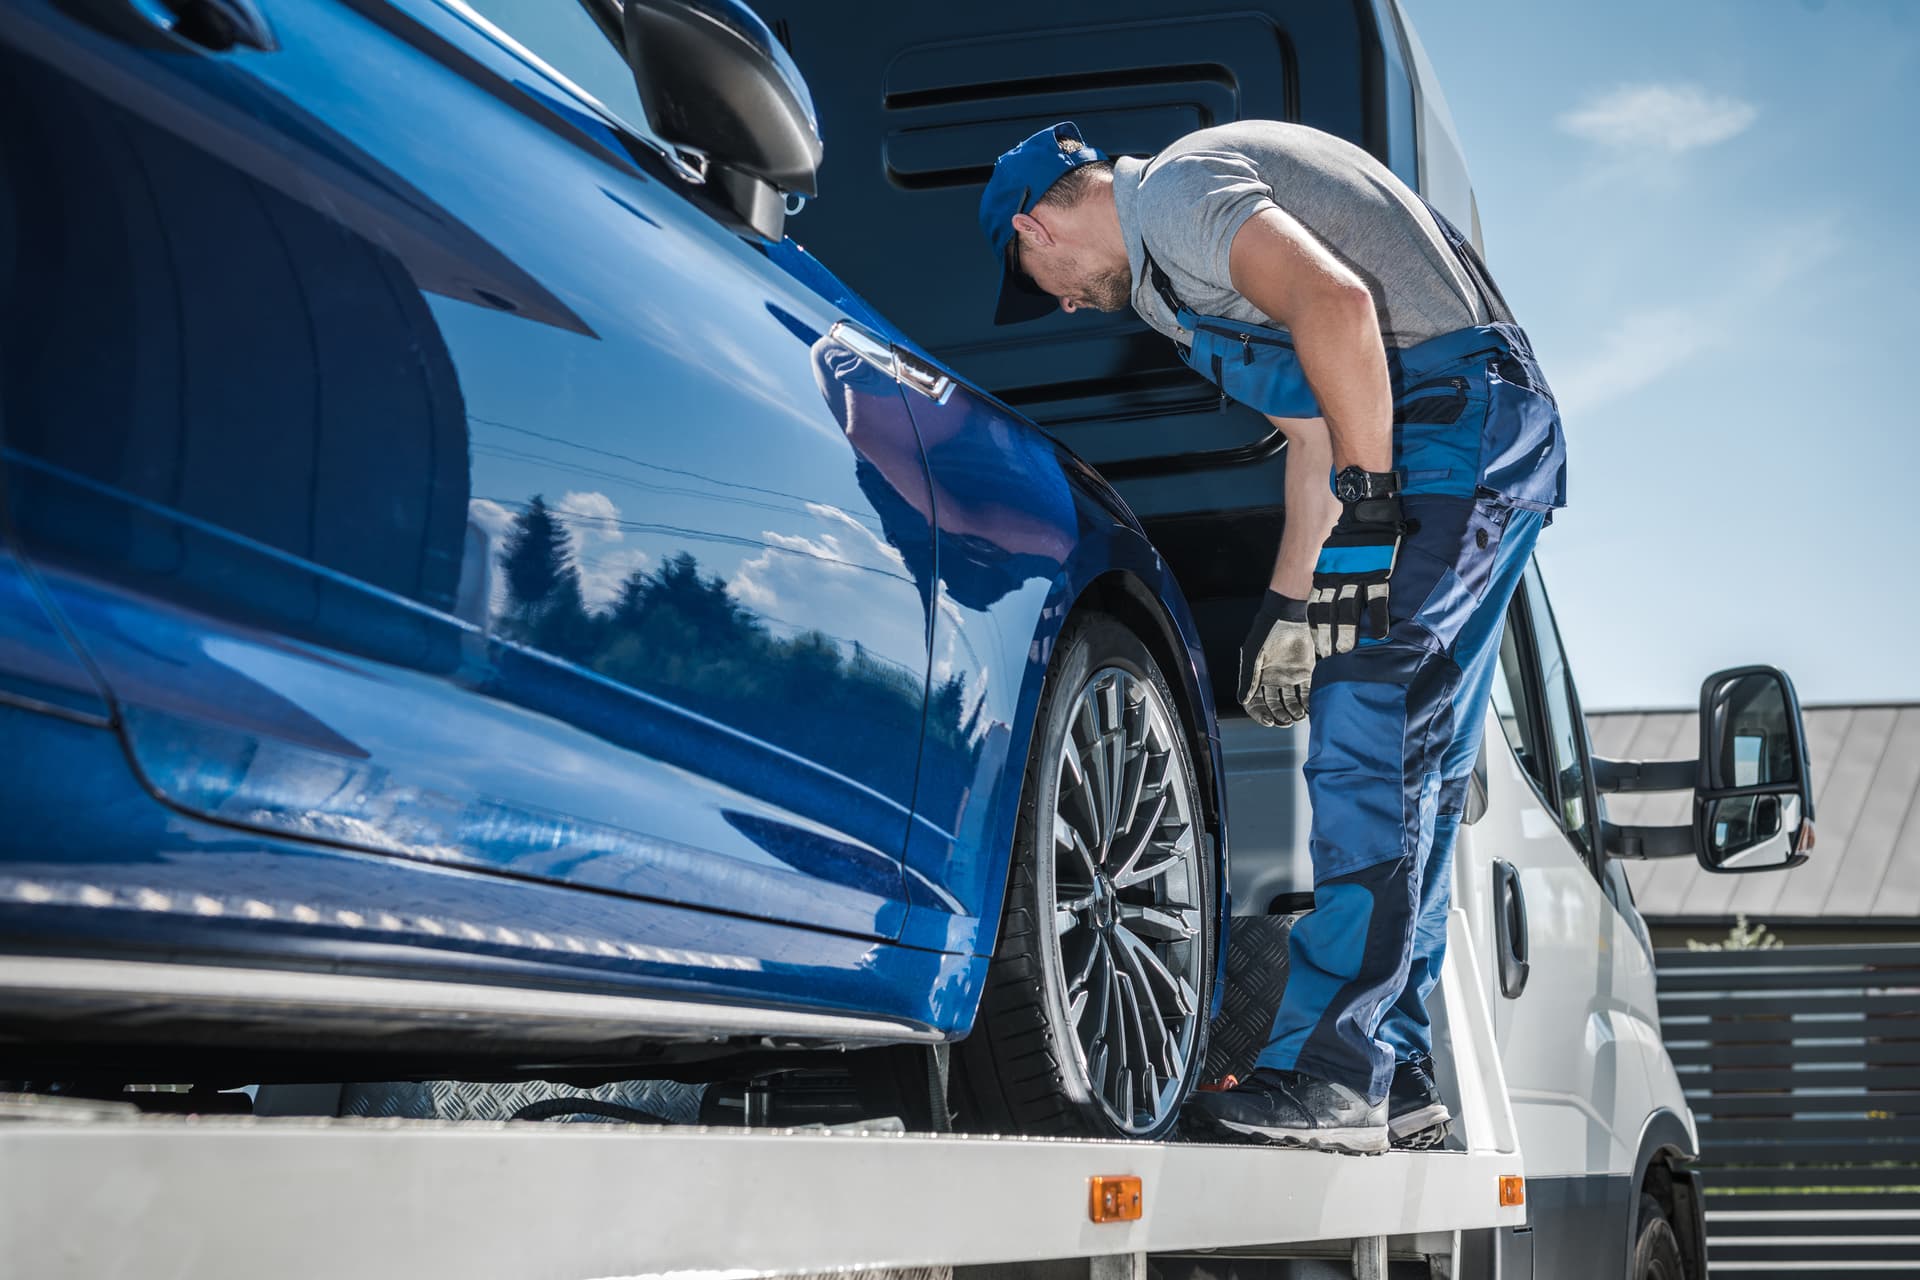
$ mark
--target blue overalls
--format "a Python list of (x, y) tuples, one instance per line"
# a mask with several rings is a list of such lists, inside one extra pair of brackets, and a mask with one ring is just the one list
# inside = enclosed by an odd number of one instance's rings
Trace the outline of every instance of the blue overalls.
[[(1393, 466), (1403, 474), (1405, 530), (1390, 584), (1388, 635), (1318, 661), (1313, 676), (1305, 773), (1312, 814), (1310, 843), (1316, 903), (1291, 929), (1289, 977), (1270, 1037), (1256, 1063), (1343, 1083), (1378, 1101), (1388, 1093), (1394, 1061), (1432, 1051), (1426, 1004), (1444, 956), (1453, 849), (1483, 728), (1507, 608), (1542, 524), (1565, 499), (1565, 447), (1555, 402), (1523, 332), (1511, 323), (1466, 328), (1387, 355), (1394, 396)], [(1145, 262), (1156, 289), (1194, 339), (1184, 358), (1230, 397), (1275, 417), (1314, 417), (1321, 413), (1285, 330), (1195, 314), (1180, 303), (1150, 254)], [(1437, 211), (1435, 219), (1491, 316), (1498, 293), (1470, 245)]]

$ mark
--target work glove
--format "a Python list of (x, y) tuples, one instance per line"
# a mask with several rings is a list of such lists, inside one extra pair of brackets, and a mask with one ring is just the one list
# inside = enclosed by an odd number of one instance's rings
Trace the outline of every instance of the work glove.
[(1389, 585), (1404, 527), (1400, 498), (1391, 495), (1348, 503), (1324, 544), (1315, 569), (1308, 611), (1316, 654), (1322, 658), (1351, 651), (1361, 638), (1384, 639), (1389, 627)]
[(1239, 653), (1239, 699), (1250, 717), (1265, 727), (1285, 727), (1307, 718), (1313, 665), (1315, 661), (1313, 641), (1307, 622), (1307, 603), (1269, 590)]

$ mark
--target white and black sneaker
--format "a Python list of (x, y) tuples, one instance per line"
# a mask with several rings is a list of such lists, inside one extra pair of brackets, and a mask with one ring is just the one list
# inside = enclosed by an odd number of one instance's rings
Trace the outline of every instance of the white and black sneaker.
[(1250, 1136), (1282, 1144), (1361, 1154), (1374, 1154), (1388, 1150), (1387, 1102), (1370, 1103), (1356, 1090), (1294, 1071), (1261, 1068), (1231, 1090), (1195, 1093), (1187, 1108), (1205, 1125), (1235, 1135)]
[(1445, 1140), (1451, 1129), (1451, 1116), (1441, 1097), (1433, 1078), (1431, 1058), (1425, 1054), (1396, 1062), (1388, 1102), (1388, 1125), (1392, 1146), (1398, 1149), (1419, 1150), (1432, 1149)]

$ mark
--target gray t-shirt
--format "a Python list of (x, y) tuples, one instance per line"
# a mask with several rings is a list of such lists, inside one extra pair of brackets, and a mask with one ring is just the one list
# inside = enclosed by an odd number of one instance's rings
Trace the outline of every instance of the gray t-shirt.
[(1144, 245), (1168, 276), (1175, 295), (1196, 313), (1266, 324), (1273, 322), (1232, 287), (1228, 250), (1246, 219), (1278, 204), (1366, 282), (1373, 293), (1384, 343), (1402, 349), (1455, 330), (1512, 319), (1494, 298), (1490, 314), (1421, 200), (1385, 166), (1359, 147), (1308, 126), (1250, 119), (1199, 131), (1179, 139), (1149, 161), (1124, 156), (1115, 162), (1114, 196), (1133, 274), (1133, 307), (1151, 326), (1184, 344), (1191, 341), (1155, 289), (1144, 266)]

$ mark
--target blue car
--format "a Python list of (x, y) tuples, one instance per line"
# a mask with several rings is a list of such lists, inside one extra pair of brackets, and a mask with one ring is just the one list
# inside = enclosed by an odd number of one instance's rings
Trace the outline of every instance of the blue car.
[(1115, 490), (1069, 450), (926, 353), (783, 233), (814, 187), (823, 152), (807, 86), (766, 24), (728, 0), (8, 0), (4, 0), (0, 28), (0, 1075), (14, 1080), (181, 1081), (576, 1073), (737, 1077), (822, 1047), (948, 1045), (960, 1118), (978, 1127), (1115, 1136), (1162, 1134), (1200, 1072), (1224, 919), (1223, 782), (1212, 692), (1195, 624), (1167, 566)]

